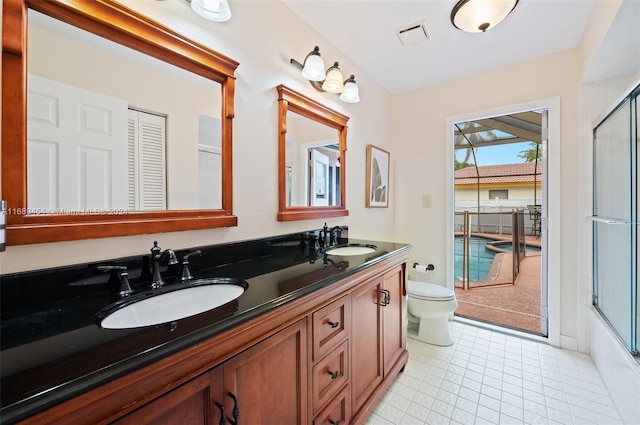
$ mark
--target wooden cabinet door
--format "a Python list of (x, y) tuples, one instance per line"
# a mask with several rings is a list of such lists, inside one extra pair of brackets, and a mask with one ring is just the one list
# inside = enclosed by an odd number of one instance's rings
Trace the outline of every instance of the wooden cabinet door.
[(351, 363), (352, 369), (352, 378), (351, 382), (353, 395), (353, 409), (356, 413), (383, 379), (382, 350), (382, 330), (380, 302), (382, 298), (381, 288), (382, 284), (382, 278), (376, 278), (352, 292), (352, 318), (351, 322), (352, 330), (351, 335), (352, 359)]
[(307, 420), (307, 358), (306, 319), (302, 319), (229, 360), (224, 363), (225, 410), (228, 418), (233, 419), (234, 402), (230, 394), (237, 398), (238, 424), (304, 424)]
[(406, 328), (404, 325), (404, 320), (406, 297), (404, 294), (405, 277), (403, 264), (386, 273), (383, 277), (382, 288), (384, 294), (386, 290), (388, 299), (387, 302), (381, 303), (383, 330), (383, 349), (384, 375), (387, 375), (392, 367), (397, 361), (404, 351), (406, 346)]
[(211, 402), (217, 399), (221, 400), (222, 392), (222, 368), (218, 367), (209, 372), (199, 376), (156, 399), (115, 422), (119, 425), (138, 425), (142, 424), (163, 425), (209, 425), (218, 424), (220, 419), (219, 411)]

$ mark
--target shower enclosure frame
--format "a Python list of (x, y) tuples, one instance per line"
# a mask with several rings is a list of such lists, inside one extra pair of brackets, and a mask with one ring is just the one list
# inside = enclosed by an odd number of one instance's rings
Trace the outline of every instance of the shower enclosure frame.
[(600, 122), (593, 128), (593, 213), (591, 217), (593, 230), (593, 282), (592, 305), (612, 330), (627, 350), (634, 356), (640, 355), (638, 348), (639, 330), (638, 304), (640, 303), (638, 289), (639, 260), (638, 237), (638, 215), (640, 199), (640, 176), (638, 170), (640, 163), (640, 144), (638, 100), (640, 96), (639, 84)]

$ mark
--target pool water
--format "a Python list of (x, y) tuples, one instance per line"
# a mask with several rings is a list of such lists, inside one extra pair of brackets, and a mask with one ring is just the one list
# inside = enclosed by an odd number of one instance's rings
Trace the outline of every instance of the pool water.
[[(477, 281), (483, 279), (488, 273), (493, 262), (495, 252), (486, 249), (485, 246), (488, 242), (494, 242), (494, 240), (480, 237), (470, 237), (469, 242), (470, 246), (469, 277), (470, 281)], [(455, 280), (462, 280), (463, 246), (463, 237), (455, 237), (455, 241), (454, 245), (455, 251)]]
[[(503, 244), (499, 244), (495, 245), (497, 249), (498, 248), (502, 250), (511, 252), (512, 250), (512, 244), (510, 243), (505, 243)], [(541, 252), (541, 248), (539, 247), (534, 246), (530, 245), (525, 245), (526, 252), (533, 252), (531, 253)]]
[[(477, 281), (482, 279), (487, 276), (494, 259), (496, 252), (489, 250), (485, 247), (487, 243), (496, 242), (496, 240), (487, 238), (477, 237), (469, 237), (470, 249), (470, 258), (469, 265), (470, 269), (469, 276), (470, 281)], [(454, 244), (455, 252), (455, 280), (462, 280), (463, 244), (463, 237), (456, 235)], [(494, 246), (502, 250), (512, 252), (512, 247), (511, 243), (501, 243)], [(526, 252), (541, 252), (541, 248), (529, 245), (526, 245)]]

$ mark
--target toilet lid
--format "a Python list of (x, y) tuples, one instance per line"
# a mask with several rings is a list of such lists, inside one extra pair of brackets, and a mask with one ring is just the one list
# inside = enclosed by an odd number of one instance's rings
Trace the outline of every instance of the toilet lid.
[(408, 294), (413, 297), (427, 300), (442, 301), (447, 301), (455, 299), (455, 294), (454, 290), (438, 285), (430, 283), (407, 280), (407, 288)]

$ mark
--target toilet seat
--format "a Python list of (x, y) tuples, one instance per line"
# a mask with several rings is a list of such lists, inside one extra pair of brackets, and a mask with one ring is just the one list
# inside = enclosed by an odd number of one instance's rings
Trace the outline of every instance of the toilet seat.
[(448, 301), (455, 300), (455, 291), (451, 289), (438, 285), (430, 283), (407, 280), (407, 289), (408, 295), (414, 298), (431, 301)]

